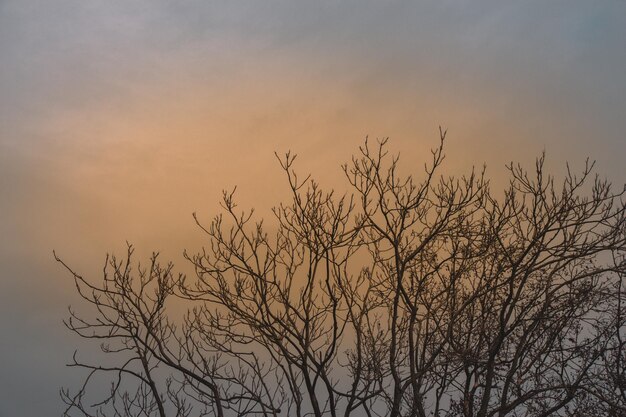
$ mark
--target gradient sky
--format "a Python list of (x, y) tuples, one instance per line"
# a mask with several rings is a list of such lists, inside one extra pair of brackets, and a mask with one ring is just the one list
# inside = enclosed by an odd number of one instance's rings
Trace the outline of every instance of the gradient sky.
[(438, 125), (448, 128), (446, 172), (459, 173), (487, 162), (489, 174), (498, 182), (507, 161), (528, 163), (544, 149), (557, 172), (568, 161), (579, 167), (586, 156), (598, 161), (598, 171), (621, 187), (626, 177), (626, 2), (622, 1), (343, 1), (132, 1), (0, 0), (0, 387), (0, 417), (59, 415), (62, 408), (58, 395), (59, 386), (76, 384), (80, 374), (64, 367), (80, 342), (62, 327), (67, 305), (76, 301), (70, 279), (52, 259), (52, 248), (83, 274), (98, 277), (106, 251), (122, 252), (126, 240), (136, 244), (141, 255), (159, 249), (166, 259), (180, 261), (182, 249), (196, 250), (203, 243), (190, 214), (196, 210), (203, 219), (216, 213), (220, 190), (237, 185), (240, 202), (265, 212), (285, 195), (284, 182), (272, 152), (291, 149), (299, 154), (299, 171), (313, 174), (326, 186), (342, 188), (340, 166), (366, 137), (390, 137), (392, 150), (403, 153), (405, 168), (420, 170), (430, 147), (436, 145)]

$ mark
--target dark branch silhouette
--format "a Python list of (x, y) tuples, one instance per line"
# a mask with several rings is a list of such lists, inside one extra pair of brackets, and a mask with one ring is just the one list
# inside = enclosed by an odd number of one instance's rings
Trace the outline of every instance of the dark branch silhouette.
[[(445, 132), (441, 131), (441, 141), (420, 175), (404, 177), (398, 173), (399, 157), (387, 155), (387, 140), (364, 144), (343, 170), (352, 192), (341, 196), (325, 191), (309, 177), (300, 178), (293, 169), (295, 155), (277, 156), (291, 191), (291, 201), (275, 207), (268, 227), (250, 211), (239, 211), (232, 191), (223, 193), (223, 212), (206, 224), (193, 215), (208, 243), (198, 254), (184, 254), (196, 269), (193, 277), (176, 274), (172, 263), (162, 265), (155, 253), (146, 265), (134, 264), (132, 245), (124, 258), (107, 257), (102, 280), (86, 280), (55, 255), (73, 277), (79, 294), (95, 310), (88, 318), (71, 311), (66, 326), (81, 337), (99, 341), (104, 355), (100, 363), (83, 362), (76, 354), (70, 366), (84, 368), (88, 375), (78, 391), (61, 390), (67, 415), (102, 416), (390, 416), (621, 416), (626, 415), (626, 209), (623, 190), (613, 191), (609, 183), (595, 176), (589, 160), (578, 175), (569, 170), (560, 183), (545, 171), (543, 154), (530, 172), (515, 164), (508, 165), (509, 183), (503, 194), (492, 192), (483, 170), (458, 178), (440, 176)], [(110, 391), (92, 401), (92, 379), (107, 374), (112, 382)], [(189, 305), (184, 318), (171, 314), (171, 302)]]

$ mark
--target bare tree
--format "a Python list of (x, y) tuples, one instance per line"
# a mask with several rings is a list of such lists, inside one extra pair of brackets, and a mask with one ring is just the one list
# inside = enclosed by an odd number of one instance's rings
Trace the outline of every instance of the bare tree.
[[(67, 415), (104, 416), (350, 416), (583, 416), (594, 410), (617, 417), (626, 413), (626, 260), (626, 207), (622, 190), (613, 192), (609, 183), (592, 175), (593, 164), (588, 162), (578, 175), (569, 170), (560, 184), (545, 172), (543, 155), (530, 172), (515, 164), (508, 165), (510, 182), (501, 198), (494, 195), (482, 171), (458, 178), (440, 176), (445, 132), (441, 132), (441, 140), (419, 178), (399, 175), (399, 158), (387, 155), (387, 141), (365, 142), (351, 162), (342, 167), (352, 192), (341, 196), (325, 191), (309, 177), (302, 179), (293, 170), (295, 155), (278, 156), (292, 194), (290, 202), (276, 206), (270, 226), (237, 207), (233, 193), (223, 193), (223, 212), (206, 224), (194, 216), (208, 243), (198, 254), (184, 255), (196, 269), (193, 277), (173, 273), (173, 264), (161, 265), (155, 253), (146, 266), (134, 266), (132, 246), (124, 258), (107, 257), (103, 280), (86, 280), (55, 256), (72, 273), (78, 293), (95, 311), (88, 319), (71, 311), (66, 327), (84, 338), (98, 339), (107, 358), (94, 365), (76, 358), (70, 365), (87, 369), (85, 383), (75, 392), (62, 390)], [(92, 379), (109, 373), (113, 381), (109, 394), (90, 400)], [(189, 309), (182, 319), (169, 314), (171, 301), (188, 303)]]

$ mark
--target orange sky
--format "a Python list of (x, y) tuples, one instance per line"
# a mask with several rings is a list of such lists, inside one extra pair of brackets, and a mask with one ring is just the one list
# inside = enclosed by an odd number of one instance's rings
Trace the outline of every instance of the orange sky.
[[(77, 376), (62, 369), (78, 342), (68, 338), (60, 322), (66, 305), (74, 301), (70, 279), (52, 262), (52, 248), (84, 273), (99, 273), (105, 251), (121, 251), (126, 240), (136, 244), (141, 254), (160, 249), (169, 258), (179, 260), (182, 249), (197, 250), (201, 242), (190, 213), (196, 211), (204, 219), (216, 213), (220, 190), (238, 185), (241, 204), (266, 211), (283, 197), (285, 189), (273, 152), (291, 150), (300, 154), (298, 168), (329, 186), (342, 188), (340, 164), (347, 161), (365, 137), (391, 137), (391, 149), (402, 153), (405, 166), (419, 172), (430, 148), (437, 144), (439, 124), (449, 129), (447, 172), (458, 174), (484, 162), (497, 182), (505, 163), (514, 160), (528, 163), (545, 148), (551, 166), (561, 169), (567, 159), (579, 167), (586, 155), (598, 160), (598, 170), (619, 185), (624, 183), (626, 144), (626, 7), (624, 2), (559, 1), (514, 3), (450, 1), (415, 3), (405, 1), (337, 2), (168, 2), (164, 1), (102, 2), (8, 0), (0, 3), (0, 262), (0, 331), (10, 336), (0, 339), (0, 368), (17, 379), (0, 378), (0, 417), (12, 415), (37, 416), (60, 409), (57, 386), (71, 384)], [(42, 393), (39, 401), (17, 406), (28, 396), (27, 386)]]

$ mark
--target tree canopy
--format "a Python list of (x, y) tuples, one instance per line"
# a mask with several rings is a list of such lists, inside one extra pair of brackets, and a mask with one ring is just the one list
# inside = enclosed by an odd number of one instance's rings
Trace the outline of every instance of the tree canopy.
[[(293, 153), (278, 156), (292, 199), (274, 207), (272, 219), (258, 219), (252, 210), (239, 210), (233, 192), (223, 192), (222, 211), (206, 224), (193, 215), (206, 240), (204, 249), (184, 256), (194, 267), (195, 275), (177, 274), (172, 263), (162, 263), (156, 253), (144, 264), (135, 262), (132, 245), (123, 257), (107, 256), (102, 278), (86, 279), (54, 255), (69, 270), (84, 303), (93, 309), (82, 315), (72, 310), (65, 326), (82, 337), (101, 342), (102, 362), (83, 362), (77, 354), (70, 365), (86, 369), (85, 383), (74, 390), (63, 389), (60, 394), (67, 405), (66, 415), (105, 416), (391, 416), (545, 416), (626, 415), (626, 207), (623, 187), (617, 190), (594, 173), (594, 164), (588, 161), (578, 174), (569, 169), (560, 181), (546, 171), (543, 154), (529, 170), (513, 162), (508, 167), (509, 186), (494, 193), (484, 171), (474, 171), (458, 178), (441, 175), (445, 131), (440, 141), (421, 171), (405, 177), (399, 171), (400, 158), (389, 154), (387, 140), (364, 143), (343, 170), (351, 192), (341, 195), (295, 173)], [(99, 373), (111, 377), (111, 391), (93, 393), (92, 382)], [(189, 306), (184, 317), (174, 317), (169, 307), (174, 299)]]

